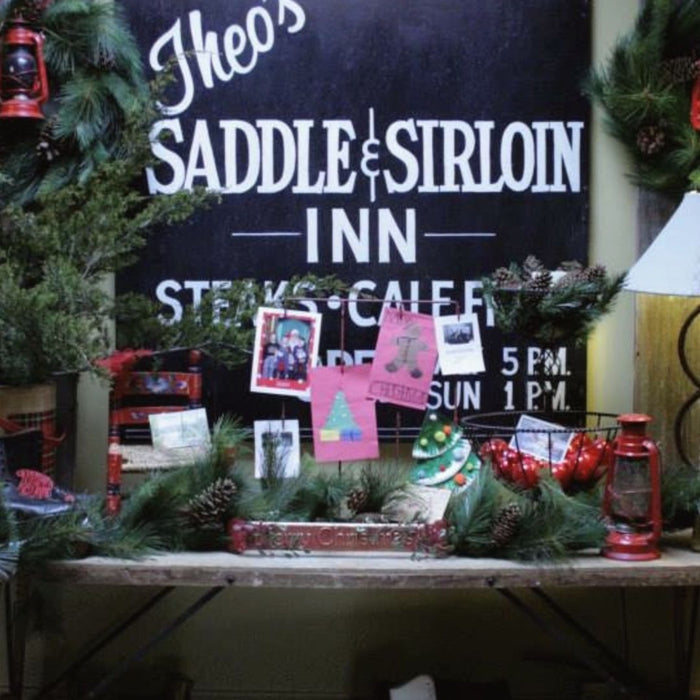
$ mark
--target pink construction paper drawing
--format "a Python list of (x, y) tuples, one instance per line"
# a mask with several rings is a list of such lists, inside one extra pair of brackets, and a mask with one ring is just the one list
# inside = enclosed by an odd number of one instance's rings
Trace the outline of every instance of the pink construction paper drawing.
[(378, 400), (422, 410), (426, 408), (430, 386), (437, 360), (437, 352), (433, 316), (410, 312), (399, 309), (386, 308), (383, 315), (369, 381), (368, 396)]
[(318, 367), (311, 370), (311, 409), (313, 432), (314, 454), (316, 460), (320, 462), (335, 461), (346, 461), (379, 458), (379, 451), (375, 407), (375, 402), (367, 399), (367, 393), (370, 365), (356, 365), (341, 367)]

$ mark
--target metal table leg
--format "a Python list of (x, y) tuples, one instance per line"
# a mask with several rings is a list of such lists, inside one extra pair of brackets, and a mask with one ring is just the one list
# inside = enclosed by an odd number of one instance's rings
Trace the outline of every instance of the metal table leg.
[[(627, 666), (619, 655), (613, 654), (587, 630), (547, 596), (538, 589), (532, 589), (557, 617), (554, 622), (545, 618), (523, 599), (509, 589), (495, 589), (513, 605), (522, 612), (542, 630), (552, 637), (576, 658), (600, 677), (614, 685), (621, 693), (636, 700), (662, 700), (639, 679)], [(592, 652), (575, 643), (575, 635), (592, 645), (597, 653)], [(663, 700), (669, 700), (665, 695)]]

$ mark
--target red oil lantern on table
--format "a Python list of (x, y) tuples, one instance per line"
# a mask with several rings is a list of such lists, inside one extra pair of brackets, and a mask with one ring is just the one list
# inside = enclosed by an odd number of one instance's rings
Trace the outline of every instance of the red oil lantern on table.
[(642, 561), (656, 559), (661, 555), (658, 546), (662, 525), (659, 452), (655, 442), (646, 435), (646, 427), (652, 417), (642, 414), (623, 414), (617, 420), (621, 427), (620, 432), (613, 442), (611, 460), (608, 469), (603, 502), (603, 513), (608, 521), (609, 531), (603, 553), (608, 558), (631, 561)]
[(43, 55), (43, 35), (36, 31), (19, 15), (6, 21), (0, 36), (0, 118), (21, 118), (44, 119), (40, 106), (48, 99), (49, 93), (47, 73)]

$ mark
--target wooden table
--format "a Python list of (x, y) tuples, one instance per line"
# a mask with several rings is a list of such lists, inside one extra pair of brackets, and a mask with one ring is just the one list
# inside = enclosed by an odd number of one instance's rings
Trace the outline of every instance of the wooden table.
[(133, 560), (122, 560), (96, 557), (73, 561), (55, 562), (49, 569), (50, 578), (77, 584), (188, 586), (292, 587), (309, 588), (401, 588), (405, 589), (458, 588), (496, 588), (672, 586), (700, 586), (700, 554), (690, 550), (685, 542), (682, 547), (666, 547), (661, 558), (650, 562), (621, 562), (607, 559), (595, 553), (579, 555), (568, 561), (548, 565), (524, 564), (497, 559), (452, 557), (443, 558), (417, 557), (402, 553), (325, 555), (304, 553), (264, 555), (248, 552), (240, 556), (223, 552), (205, 553), (178, 553)]
[[(131, 561), (98, 557), (51, 563), (47, 573), (47, 579), (73, 585), (157, 586), (162, 588), (106, 638), (100, 639), (34, 699), (49, 696), (51, 689), (152, 608), (165, 595), (181, 586), (206, 587), (204, 594), (138, 650), (113, 669), (85, 698), (94, 698), (173, 631), (227, 587), (367, 589), (455, 589), (490, 588), (508, 600), (569, 653), (632, 698), (671, 700), (668, 691), (660, 694), (647, 687), (615, 650), (605, 647), (588, 629), (548, 596), (545, 589), (565, 587), (672, 587), (680, 602), (674, 606), (676, 627), (675, 638), (678, 690), (673, 698), (688, 698), (700, 582), (700, 555), (689, 549), (688, 532), (665, 542), (662, 558), (649, 562), (624, 562), (609, 560), (591, 551), (561, 563), (542, 565), (491, 559), (413, 557), (407, 553), (331, 554), (247, 552), (241, 556), (224, 552), (164, 554)], [(537, 605), (530, 605), (525, 594), (536, 597)]]

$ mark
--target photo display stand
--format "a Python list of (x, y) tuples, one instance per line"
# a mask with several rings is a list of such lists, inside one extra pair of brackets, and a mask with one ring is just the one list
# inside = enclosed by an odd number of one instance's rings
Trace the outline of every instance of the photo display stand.
[[(389, 308), (397, 310), (399, 320), (403, 319), (404, 314), (416, 313), (406, 311), (404, 302), (388, 302), (382, 299), (349, 299), (336, 297), (335, 301), (339, 304), (339, 361), (336, 366), (341, 377), (351, 370), (346, 360), (347, 314), (347, 307), (349, 303), (358, 304), (379, 304), (383, 306), (382, 313), (382, 318), (385, 310)], [(406, 440), (407, 436), (402, 433), (402, 410), (412, 410), (397, 406), (394, 412), (393, 434), (388, 437), (385, 430), (383, 436), (379, 438), (379, 443), (393, 441), (395, 459), (399, 459), (401, 442)], [(426, 298), (411, 301), (412, 308), (418, 308), (419, 305), (438, 304), (451, 307), (457, 319), (461, 320), (462, 316), (458, 302), (451, 300)], [(305, 297), (292, 297), (290, 301), (298, 303), (328, 301), (322, 297)], [(459, 423), (459, 406), (455, 405), (452, 409), (452, 416), (455, 423)], [(353, 459), (337, 459), (338, 474), (342, 474), (342, 466), (344, 461), (357, 461)], [(382, 404), (389, 404), (392, 402), (377, 400)], [(427, 404), (422, 411), (429, 410)]]

